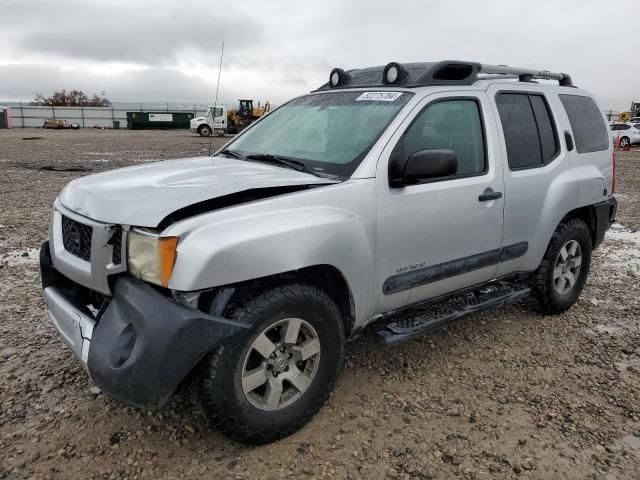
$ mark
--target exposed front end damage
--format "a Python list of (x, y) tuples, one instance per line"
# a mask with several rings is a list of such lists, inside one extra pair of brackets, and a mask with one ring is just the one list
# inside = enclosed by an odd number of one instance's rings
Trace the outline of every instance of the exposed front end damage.
[(174, 302), (149, 285), (126, 275), (118, 276), (113, 283), (113, 298), (105, 298), (102, 308), (95, 312), (84, 305), (77, 291), (81, 287), (65, 277), (54, 269), (49, 251), (49, 245), (47, 241), (42, 246), (40, 259), (46, 309), (55, 326), (86, 369), (92, 379), (100, 389), (113, 398), (143, 408), (159, 407), (165, 403), (201, 358), (224, 339), (244, 331), (245, 327), (221, 317), (209, 315), (199, 310)]

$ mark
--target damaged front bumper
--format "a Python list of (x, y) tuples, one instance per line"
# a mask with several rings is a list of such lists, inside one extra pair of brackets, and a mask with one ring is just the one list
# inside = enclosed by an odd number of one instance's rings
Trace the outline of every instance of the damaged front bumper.
[(149, 285), (126, 275), (121, 275), (114, 280), (112, 297), (96, 315), (84, 305), (74, 283), (55, 270), (51, 261), (48, 242), (42, 245), (40, 259), (42, 280), (46, 309), (55, 326), (89, 373), (90, 377), (103, 392), (116, 399), (143, 408), (159, 407), (165, 403), (201, 358), (224, 339), (245, 331), (246, 327), (221, 317), (209, 315), (199, 310), (174, 302)]

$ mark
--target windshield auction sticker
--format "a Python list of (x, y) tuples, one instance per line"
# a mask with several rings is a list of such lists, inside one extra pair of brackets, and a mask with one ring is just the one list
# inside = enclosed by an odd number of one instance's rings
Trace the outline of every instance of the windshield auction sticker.
[(378, 101), (393, 102), (402, 95), (402, 92), (365, 92), (359, 96), (355, 101)]

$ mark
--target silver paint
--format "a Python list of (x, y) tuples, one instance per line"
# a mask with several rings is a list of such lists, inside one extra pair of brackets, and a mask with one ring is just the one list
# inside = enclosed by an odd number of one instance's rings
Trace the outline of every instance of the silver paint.
[[(566, 150), (563, 132), (572, 129), (557, 94), (590, 95), (580, 89), (538, 84), (521, 84), (506, 80), (482, 80), (469, 87), (428, 87), (409, 90), (416, 93), (386, 129), (349, 180), (204, 213), (170, 225), (161, 234), (179, 236), (178, 255), (169, 288), (180, 291), (196, 291), (317, 265), (328, 265), (338, 270), (346, 281), (356, 309), (355, 327), (362, 327), (381, 313), (514, 272), (536, 269), (560, 220), (571, 210), (607, 199), (612, 184), (611, 145), (607, 151), (579, 155)], [(62, 193), (55, 207), (52, 231), (54, 265), (75, 281), (104, 292), (106, 251), (92, 256), (91, 268), (80, 264), (58, 248), (56, 211), (67, 208), (81, 215), (100, 232), (104, 225), (116, 224), (153, 227), (169, 213), (193, 203), (252, 188), (304, 184), (323, 184), (328, 180), (274, 166), (217, 157), (202, 157), (127, 168), (75, 180)], [(393, 189), (387, 185), (387, 164), (392, 148), (421, 108), (436, 99), (450, 96), (475, 97), (481, 102), (487, 138), (488, 170), (485, 175)], [(560, 143), (560, 155), (546, 167), (510, 172), (494, 97), (499, 90), (543, 91), (554, 115)], [(530, 247), (524, 256), (392, 295), (383, 295), (382, 282), (408, 265), (430, 265), (526, 241)], [(477, 199), (487, 186), (504, 193), (501, 199), (480, 203)]]

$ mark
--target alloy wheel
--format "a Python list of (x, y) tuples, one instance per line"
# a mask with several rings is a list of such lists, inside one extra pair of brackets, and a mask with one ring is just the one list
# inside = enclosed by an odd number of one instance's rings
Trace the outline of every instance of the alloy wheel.
[(568, 240), (561, 249), (557, 257), (553, 273), (553, 281), (556, 292), (562, 295), (568, 293), (574, 286), (577, 282), (581, 267), (582, 259), (582, 250), (579, 243), (575, 240)]
[(279, 410), (292, 404), (309, 388), (318, 369), (321, 351), (320, 341), (316, 331), (307, 321), (297, 318), (288, 318), (279, 321), (263, 330), (254, 340), (246, 355), (243, 365), (241, 382), (243, 392), (248, 402), (256, 408), (269, 411)]

